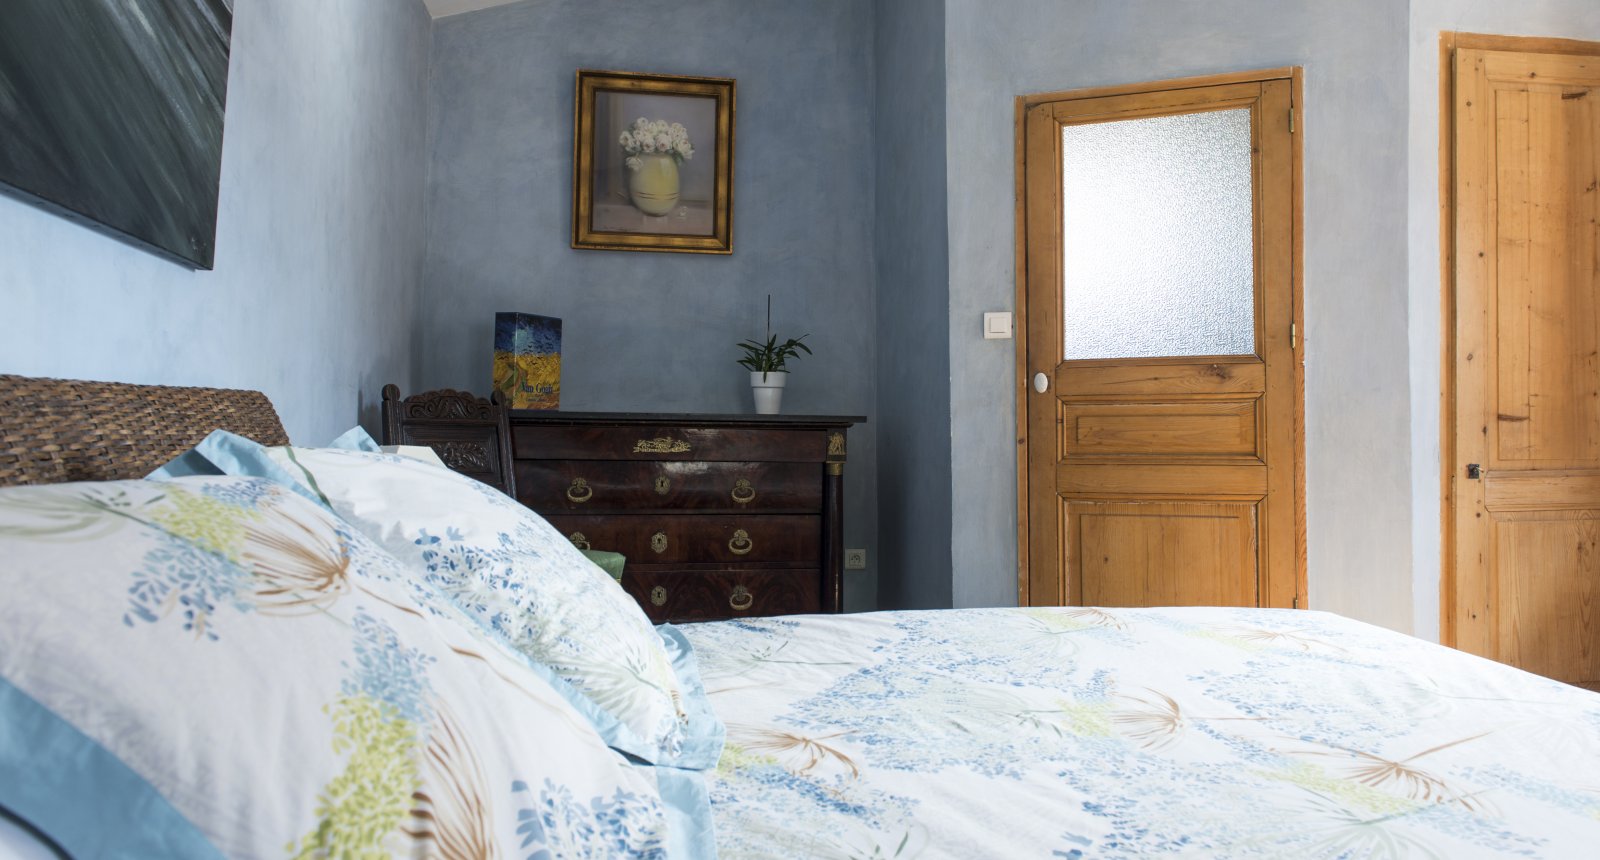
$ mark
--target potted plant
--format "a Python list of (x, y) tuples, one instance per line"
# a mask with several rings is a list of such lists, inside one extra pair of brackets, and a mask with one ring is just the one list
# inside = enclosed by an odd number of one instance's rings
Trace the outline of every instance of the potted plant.
[(787, 375), (786, 361), (798, 358), (800, 353), (812, 354), (811, 349), (802, 342), (808, 334), (779, 343), (777, 335), (770, 332), (770, 296), (768, 296), (767, 336), (765, 341), (746, 340), (737, 345), (746, 353), (737, 363), (750, 371), (750, 379), (757, 414), (769, 415), (780, 413), (782, 395)]

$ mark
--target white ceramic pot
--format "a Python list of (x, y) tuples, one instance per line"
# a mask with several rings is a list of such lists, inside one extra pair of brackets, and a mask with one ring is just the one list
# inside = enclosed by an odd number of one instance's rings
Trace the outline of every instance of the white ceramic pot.
[(779, 414), (783, 391), (788, 373), (784, 371), (772, 371), (770, 372), (751, 372), (750, 376), (755, 405), (756, 414), (768, 415)]

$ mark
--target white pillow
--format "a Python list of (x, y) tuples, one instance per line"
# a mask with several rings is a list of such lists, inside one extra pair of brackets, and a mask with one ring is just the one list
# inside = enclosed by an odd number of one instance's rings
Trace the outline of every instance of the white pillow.
[(415, 856), (448, 846), (518, 856), (664, 855), (670, 830), (654, 770), (629, 766), (525, 659), (481, 632), (382, 550), (329, 512), (270, 481), (216, 477), (0, 489), (0, 696), (0, 804), (78, 856)]
[(303, 494), (320, 498), (339, 516), (394, 555), (525, 654), (547, 666), (625, 727), (625, 732), (601, 732), (613, 746), (649, 762), (700, 770), (714, 766), (721, 750), (723, 729), (703, 700), (697, 678), (681, 684), (661, 639), (634, 600), (545, 520), (497, 490), (452, 471), (392, 454), (298, 447), (263, 447), (242, 437), (218, 431), (194, 450), (223, 471), (292, 480)]
[(449, 468), (433, 449), (427, 446), (396, 445), (394, 446), (382, 446), (381, 451), (383, 453), (403, 456), (442, 468)]

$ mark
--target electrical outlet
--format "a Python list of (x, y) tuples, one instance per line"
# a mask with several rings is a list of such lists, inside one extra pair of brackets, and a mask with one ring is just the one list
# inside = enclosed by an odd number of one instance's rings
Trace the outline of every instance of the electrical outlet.
[(844, 568), (850, 570), (864, 570), (866, 567), (866, 549), (846, 549), (844, 552)]

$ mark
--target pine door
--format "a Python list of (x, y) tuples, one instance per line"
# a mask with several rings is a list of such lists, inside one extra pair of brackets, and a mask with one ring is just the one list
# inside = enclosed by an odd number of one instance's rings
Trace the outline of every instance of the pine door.
[(1600, 57), (1461, 49), (1454, 54), (1455, 270), (1453, 442), (1445, 466), (1451, 476), (1454, 594), (1446, 593), (1446, 621), (1459, 648), (1567, 682), (1600, 685), (1600, 295), (1600, 225)]
[(1026, 359), (1022, 366), (1026, 411), (1023, 601), (1033, 605), (1151, 606), (1156, 605), (1298, 606), (1297, 396), (1294, 291), (1295, 170), (1292, 79), (1286, 75), (1212, 83), (1178, 82), (1144, 91), (1078, 95), (1034, 103), (1025, 107), (1022, 182), (1026, 247)]

